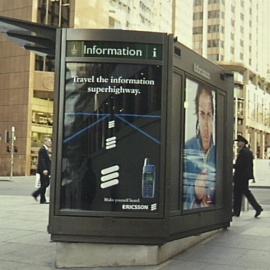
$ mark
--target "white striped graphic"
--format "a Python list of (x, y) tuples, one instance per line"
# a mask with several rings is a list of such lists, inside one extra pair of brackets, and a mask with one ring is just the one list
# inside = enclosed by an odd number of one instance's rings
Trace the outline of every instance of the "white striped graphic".
[(106, 140), (106, 144), (105, 148), (108, 149), (110, 149), (116, 147), (116, 137), (115, 136), (113, 137), (107, 138)]
[(106, 143), (110, 143), (111, 142), (116, 141), (116, 136), (111, 137), (106, 139)]
[(109, 121), (108, 124), (108, 128), (114, 128), (115, 126), (115, 120), (111, 120), (113, 121)]
[(107, 146), (112, 145), (117, 143), (114, 141), (110, 141), (112, 142), (106, 142), (106, 145), (109, 145)]
[(112, 179), (117, 178), (119, 177), (119, 173), (117, 172), (113, 172), (115, 173), (111, 173), (101, 177), (101, 181), (104, 182)]
[(115, 185), (119, 184), (119, 172), (118, 172), (120, 168), (118, 165), (114, 165), (114, 166), (109, 167), (101, 170), (101, 175), (102, 175), (100, 179), (101, 181), (100, 187), (103, 189), (108, 188)]
[(157, 204), (155, 203), (156, 204), (152, 204), (151, 207), (151, 211), (153, 211), (157, 210)]
[(118, 179), (114, 179), (109, 181), (108, 181), (101, 184), (100, 187), (103, 189), (113, 186), (119, 184), (119, 180)]
[(116, 146), (116, 144), (112, 144), (110, 145), (106, 145), (106, 149), (109, 149), (117, 147)]
[(114, 166), (109, 167), (101, 170), (101, 174), (103, 175), (118, 171), (120, 167), (118, 165), (114, 165)]

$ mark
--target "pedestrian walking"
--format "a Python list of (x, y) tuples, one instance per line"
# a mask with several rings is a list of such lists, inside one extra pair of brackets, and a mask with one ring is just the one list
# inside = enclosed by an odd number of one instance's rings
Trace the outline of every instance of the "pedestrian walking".
[(245, 196), (256, 212), (254, 217), (258, 217), (264, 209), (261, 206), (256, 200), (254, 196), (249, 189), (249, 180), (254, 179), (253, 168), (253, 154), (251, 150), (247, 146), (248, 142), (243, 136), (239, 135), (236, 140), (238, 148), (238, 155), (236, 161), (234, 165), (234, 169), (235, 169), (233, 178), (234, 182), (234, 194), (233, 211), (233, 215), (238, 217), (240, 216), (242, 200), (243, 195)]
[(40, 204), (44, 204), (48, 202), (46, 202), (45, 192), (46, 194), (46, 189), (49, 185), (50, 182), (51, 166), (50, 150), (51, 146), (51, 139), (47, 137), (47, 138), (44, 139), (44, 143), (42, 147), (40, 149), (38, 153), (38, 158), (37, 173), (40, 174), (40, 187), (32, 193), (32, 197), (33, 196), (36, 201), (39, 195), (40, 197)]

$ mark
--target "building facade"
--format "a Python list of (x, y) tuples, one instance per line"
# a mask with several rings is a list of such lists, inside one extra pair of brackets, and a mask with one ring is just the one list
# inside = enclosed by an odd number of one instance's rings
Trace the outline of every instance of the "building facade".
[(266, 78), (267, 68), (266, 58), (268, 46), (266, 39), (269, 39), (264, 31), (268, 20), (266, 12), (269, 1), (261, 0), (243, 1), (245, 0), (194, 0), (193, 25), (193, 47), (195, 51), (213, 61), (223, 62), (242, 63), (250, 69)]
[[(0, 78), (2, 82), (0, 88), (0, 113), (1, 117), (0, 122), (0, 132), (2, 139), (0, 145), (0, 169), (1, 175), (9, 175), (11, 172), (11, 157), (10, 150), (11, 130), (15, 128), (14, 144), (16, 147), (17, 152), (14, 153), (13, 170), (14, 175), (28, 175), (35, 172), (37, 160), (37, 152), (42, 144), (44, 137), (52, 135), (53, 102), (54, 80), (54, 60), (47, 57), (36, 55), (19, 47), (6, 39), (3, 35), (0, 35)], [(13, 1), (5, 1), (0, 1), (0, 15), (23, 20), (51, 25), (67, 27), (69, 25), (70, 11), (69, 0), (49, 1), (45, 0)]]
[(270, 146), (269, 136), (270, 134), (270, 116), (269, 61), (269, 53), (270, 45), (266, 27), (269, 25), (269, 12), (270, 8), (269, 1), (259, 0), (246, 1), (242, 0), (194, 0), (193, 21), (193, 49), (200, 54), (219, 64), (229, 71), (234, 72), (235, 86), (234, 92), (235, 106), (235, 135), (240, 134), (246, 137), (249, 141), (256, 158), (270, 158), (269, 150)]
[(270, 82), (252, 71), (243, 65), (237, 64), (222, 64), (223, 68), (234, 73), (235, 86), (234, 90), (235, 110), (235, 128), (234, 126), (235, 135), (240, 134), (246, 137), (249, 142), (250, 146), (254, 153), (254, 157), (260, 159), (270, 159)]
[[(167, 0), (163, 1), (159, 0), (150, 0), (146, 1), (140, 0), (109, 0), (97, 1), (79, 0), (81, 1), (71, 0), (71, 27), (78, 28), (108, 28), (128, 30), (153, 31), (162, 32), (171, 32), (172, 22), (171, 18), (172, 8), (171, 0)], [(88, 16), (90, 12), (91, 16)]]
[(193, 13), (193, 1), (175, 0), (174, 0), (173, 5), (173, 30), (173, 34), (177, 37), (178, 41), (190, 48), (192, 49), (192, 38), (193, 40), (192, 31), (193, 21), (192, 17)]
[[(189, 47), (193, 46), (194, 50), (213, 61), (217, 62), (235, 73), (235, 78), (241, 77), (246, 78), (236, 83), (235, 92), (236, 110), (243, 108), (236, 118), (236, 133), (240, 133), (254, 141), (253, 147), (258, 157), (269, 157), (265, 154), (270, 146), (269, 137), (269, 119), (267, 115), (269, 95), (269, 85), (264, 78), (270, 78), (270, 56), (268, 52), (270, 41), (270, 36), (265, 34), (269, 20), (268, 12), (270, 5), (268, 0), (196, 0), (192, 1), (178, 0), (104, 0), (100, 1), (78, 0), (33, 0), (17, 1), (1, 0), (0, 5), (0, 15), (58, 27), (87, 28), (107, 28), (164, 32), (173, 33), (179, 41)], [(0, 134), (2, 138), (0, 142), (0, 169), (1, 175), (8, 175), (10, 171), (10, 153), (6, 151), (10, 143), (5, 142), (4, 137), (15, 126), (16, 147), (18, 151), (14, 155), (14, 175), (27, 175), (35, 172), (38, 150), (45, 136), (51, 136), (52, 132), (54, 77), (54, 59), (34, 54), (20, 48), (8, 41), (4, 36), (0, 34), (0, 76), (1, 80), (0, 91)], [(263, 103), (263, 116), (252, 107), (254, 101)], [(265, 150), (256, 151), (260, 148)]]
[[(15, 144), (17, 151), (14, 155), (14, 175), (28, 175), (35, 172), (37, 163), (37, 152), (44, 138), (52, 135), (54, 76), (54, 59), (28, 52), (7, 40), (4, 36), (0, 34), (0, 77), (1, 81), (0, 92), (0, 135), (2, 139), (0, 143), (0, 175), (9, 175), (11, 170), (11, 155), (8, 151), (11, 143), (4, 140), (5, 134), (11, 134), (11, 130), (15, 128)], [(171, 32), (172, 26), (172, 0), (151, 0), (147, 1), (137, 0), (106, 0), (100, 1), (78, 0), (33, 0), (17, 1), (1, 0), (0, 5), (0, 16), (4, 16), (59, 27), (88, 28), (109, 28), (150, 31)]]

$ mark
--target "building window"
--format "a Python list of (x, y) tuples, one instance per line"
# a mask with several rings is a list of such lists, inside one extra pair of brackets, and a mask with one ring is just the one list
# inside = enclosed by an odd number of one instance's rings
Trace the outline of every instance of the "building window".
[(240, 59), (243, 60), (244, 59), (243, 54), (244, 53), (240, 53)]
[(195, 0), (194, 2), (194, 6), (198, 6), (202, 5), (202, 0)]
[(241, 38), (240, 40), (240, 46), (243, 47), (244, 46), (244, 42)]
[(235, 35), (234, 33), (231, 33), (231, 39), (233, 42)]
[(116, 23), (114, 18), (110, 16), (109, 17), (109, 28), (114, 28)]
[(194, 44), (194, 49), (197, 50), (201, 50), (202, 48), (202, 46), (201, 41), (195, 41)]
[(243, 33), (244, 33), (244, 27), (242, 26), (240, 26), (240, 32)]
[[(42, 24), (59, 27), (70, 27), (70, 0), (38, 0), (37, 22)], [(54, 58), (48, 57), (44, 57), (36, 55), (35, 58), (35, 69), (43, 71), (54, 71)]]
[(212, 61), (217, 62), (215, 61), (219, 61), (219, 54), (210, 54), (210, 56), (209, 54), (207, 58)]
[(219, 44), (220, 42), (220, 47), (223, 48), (224, 48), (224, 41), (220, 40)]
[(60, 27), (69, 27), (70, 19), (70, 0), (48, 0), (50, 1), (44, 0), (39, 0), (38, 3), (38, 7), (37, 22), (43, 24)]
[(195, 12), (193, 15), (193, 19), (196, 20), (202, 20), (203, 18), (203, 12)]
[(203, 30), (203, 27), (193, 27), (193, 34), (202, 34)]
[(224, 26), (216, 25), (208, 25), (208, 33), (225, 32), (224, 31)]
[(222, 0), (208, 0), (208, 4), (219, 4), (221, 1)]
[(55, 62), (54, 57), (48, 57), (50, 56), (45, 57), (38, 55), (36, 55), (35, 58), (35, 70), (44, 71), (49, 71), (51, 72), (55, 70)]
[(235, 50), (234, 47), (231, 47), (230, 52), (231, 50), (231, 54), (234, 54)]
[(211, 10), (213, 11), (208, 11), (208, 17), (209, 19), (214, 18), (219, 18), (220, 16), (220, 11), (218, 10)]
[(207, 43), (208, 47), (208, 48), (219, 47), (219, 45), (222, 45), (221, 42), (223, 42), (223, 46), (224, 48), (224, 42), (222, 41), (217, 40), (219, 39), (211, 39), (213, 40), (208, 40), (208, 45)]
[(244, 14), (242, 13), (240, 13), (240, 18), (243, 22), (244, 18)]

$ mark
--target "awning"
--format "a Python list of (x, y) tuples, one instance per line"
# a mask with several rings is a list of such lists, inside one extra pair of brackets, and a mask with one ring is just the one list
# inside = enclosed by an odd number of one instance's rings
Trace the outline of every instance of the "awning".
[(12, 18), (0, 16), (0, 33), (4, 33), (11, 41), (22, 47), (26, 49), (34, 52), (41, 55), (55, 56), (55, 51), (56, 27), (53, 27), (40, 24)]

